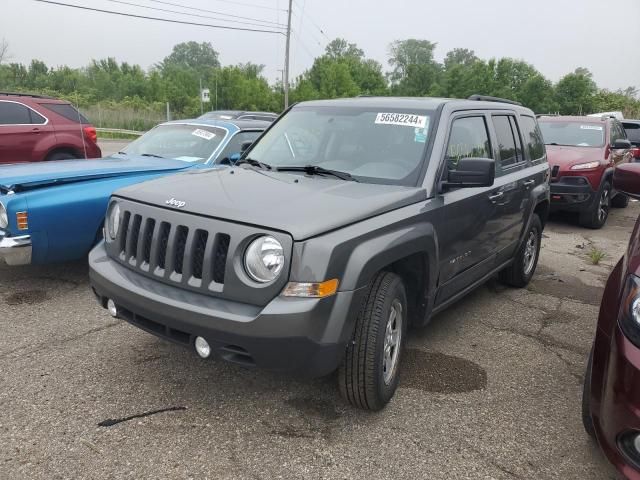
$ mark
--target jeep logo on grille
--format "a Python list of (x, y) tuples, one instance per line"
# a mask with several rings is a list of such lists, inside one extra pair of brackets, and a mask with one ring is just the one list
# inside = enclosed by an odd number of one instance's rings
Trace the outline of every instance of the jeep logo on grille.
[(175, 198), (171, 198), (165, 202), (167, 205), (176, 207), (177, 208), (181, 208), (185, 206), (186, 204), (186, 202), (177, 200)]

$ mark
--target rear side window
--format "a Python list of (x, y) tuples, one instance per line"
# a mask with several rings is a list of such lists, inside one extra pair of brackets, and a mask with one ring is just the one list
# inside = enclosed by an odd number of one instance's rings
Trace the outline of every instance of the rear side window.
[(33, 124), (44, 124), (46, 123), (46, 119), (41, 115), (35, 111), (30, 109), (29, 110), (31, 122)]
[(31, 124), (30, 109), (21, 104), (12, 102), (0, 102), (0, 125), (20, 125)]
[(632, 143), (636, 144), (640, 144), (640, 124), (628, 123), (624, 123), (623, 125), (627, 135), (627, 137)]
[(486, 125), (484, 117), (479, 116), (477, 117), (465, 117), (456, 119), (452, 124), (449, 140), (446, 153), (446, 159), (449, 170), (455, 170), (460, 159), (465, 158), (492, 158), (490, 144)]
[(82, 115), (72, 105), (68, 104), (40, 104), (44, 107), (67, 119), (75, 123), (90, 124), (89, 120)]
[(534, 118), (529, 116), (520, 116), (520, 124), (525, 144), (529, 154), (530, 160), (535, 161), (544, 157), (545, 149), (541, 132)]
[(503, 168), (519, 163), (523, 160), (522, 147), (520, 142), (519, 133), (515, 124), (515, 120), (512, 116), (500, 115), (492, 118), (496, 133), (500, 158), (500, 166)]

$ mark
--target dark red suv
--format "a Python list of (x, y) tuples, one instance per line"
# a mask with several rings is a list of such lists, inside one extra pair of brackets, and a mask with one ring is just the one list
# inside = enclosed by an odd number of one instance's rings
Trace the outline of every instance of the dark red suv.
[(616, 191), (611, 182), (614, 169), (619, 164), (631, 161), (633, 156), (631, 146), (624, 129), (617, 119), (610, 117), (542, 116), (538, 119), (546, 146), (551, 173), (551, 209), (578, 212), (581, 226), (597, 229), (605, 224), (611, 206), (623, 208), (627, 206), (628, 197)]
[(79, 158), (101, 158), (101, 151), (97, 144), (96, 128), (68, 102), (44, 96), (9, 93), (0, 93), (0, 164), (5, 163), (31, 162)]
[[(585, 376), (582, 411), (583, 421), (586, 431), (595, 438), (608, 458), (625, 477), (632, 480), (640, 480), (640, 217), (636, 222), (625, 256), (618, 262), (608, 279), (602, 300), (595, 338)], [(631, 163), (617, 167), (613, 177), (613, 185), (619, 191), (640, 199), (640, 163)]]

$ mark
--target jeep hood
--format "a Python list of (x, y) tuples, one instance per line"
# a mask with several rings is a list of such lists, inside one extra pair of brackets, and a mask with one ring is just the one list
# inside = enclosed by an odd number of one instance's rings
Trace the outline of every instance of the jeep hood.
[(604, 160), (603, 149), (604, 148), (596, 147), (562, 146), (554, 145), (546, 145), (546, 147), (548, 162), (552, 167), (556, 165), (567, 168), (576, 164), (585, 163)]
[[(128, 187), (117, 191), (116, 196), (200, 215), (258, 226), (290, 233), (295, 240), (302, 240), (414, 203), (426, 200), (426, 192), (423, 188), (359, 183), (318, 176), (309, 177), (299, 174), (279, 173), (241, 168), (197, 170)], [(167, 201), (172, 199), (172, 205), (185, 205), (181, 207), (167, 205)]]
[(67, 160), (32, 163), (16, 164), (0, 166), (0, 194), (12, 190), (17, 192), (39, 188), (49, 187), (53, 185), (108, 177), (124, 176), (148, 172), (177, 171), (189, 167), (190, 163), (178, 160), (136, 156), (132, 157), (114, 157), (91, 160)]

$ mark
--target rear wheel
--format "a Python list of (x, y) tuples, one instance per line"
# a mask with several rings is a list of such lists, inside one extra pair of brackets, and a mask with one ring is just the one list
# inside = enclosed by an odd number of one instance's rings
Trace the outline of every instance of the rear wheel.
[(605, 181), (602, 186), (597, 195), (597, 199), (589, 211), (584, 212), (580, 214), (580, 224), (585, 227), (593, 229), (599, 229), (603, 227), (607, 220), (611, 205), (611, 186), (609, 182)]
[(521, 288), (526, 286), (532, 278), (536, 268), (539, 255), (542, 233), (542, 224), (538, 215), (534, 213), (529, 229), (526, 234), (524, 242), (516, 254), (513, 263), (508, 267), (500, 272), (499, 277), (502, 282), (511, 286)]
[(74, 155), (74, 154), (70, 152), (63, 151), (61, 152), (54, 152), (49, 155), (46, 159), (45, 161), (54, 161), (61, 160), (74, 159), (79, 158)]
[(626, 194), (619, 193), (611, 199), (611, 206), (615, 208), (625, 208), (627, 207), (629, 202), (629, 198)]
[(591, 390), (591, 381), (593, 357), (593, 348), (590, 353), (584, 378), (582, 402), (582, 420), (584, 428), (588, 435), (595, 439), (596, 437), (594, 424), (592, 419), (590, 406)]
[(370, 286), (365, 300), (358, 315), (352, 342), (348, 345), (345, 358), (339, 370), (339, 385), (341, 394), (348, 402), (357, 407), (369, 410), (381, 410), (390, 400), (396, 391), (399, 379), (399, 368), (407, 325), (407, 303), (404, 285), (399, 276), (390, 272), (381, 272), (375, 277)]

